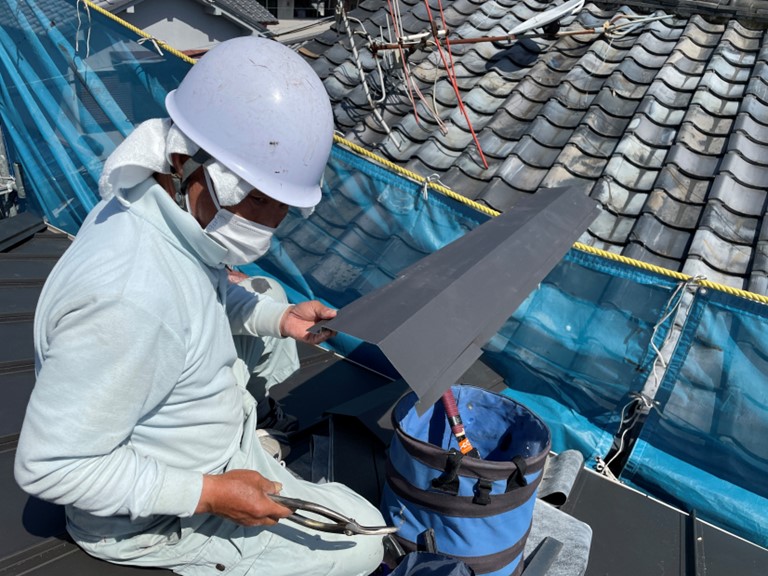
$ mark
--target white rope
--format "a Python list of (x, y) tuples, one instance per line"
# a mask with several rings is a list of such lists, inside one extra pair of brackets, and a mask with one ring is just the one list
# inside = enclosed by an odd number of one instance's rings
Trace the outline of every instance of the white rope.
[[(378, 108), (373, 101), (367, 82), (365, 72), (363, 69), (351, 29), (346, 11), (341, 0), (337, 0), (336, 9), (337, 13), (342, 17), (346, 32), (350, 42), (351, 49), (355, 63), (366, 97), (376, 119), (384, 129), (393, 142), (396, 147), (400, 150), (401, 144), (393, 137), (393, 133), (383, 118)], [(382, 83), (382, 91), (383, 89), (383, 81)]]
[[(619, 432), (618, 445), (612, 457), (606, 461), (599, 457), (596, 458), (596, 470), (607, 477), (618, 480), (609, 467), (623, 452), (625, 448), (626, 436), (640, 419), (652, 410), (656, 410), (661, 418), (665, 418), (664, 414), (659, 410), (657, 401), (642, 392), (632, 392), (630, 401), (622, 408), (619, 425)], [(661, 317), (654, 326), (650, 340), (650, 345), (655, 354), (651, 372), (654, 380), (654, 390), (658, 389), (661, 378), (656, 370), (661, 366), (665, 371), (668, 365), (668, 359), (664, 357), (662, 350), (671, 339), (673, 332), (673, 326), (668, 330), (660, 346), (656, 344), (656, 337), (661, 328), (679, 309), (683, 300), (683, 295), (688, 287), (697, 286), (705, 277), (697, 276), (686, 280), (679, 282), (668, 299)], [(628, 409), (634, 406), (631, 414), (627, 416)]]
[(438, 174), (434, 173), (430, 175), (423, 181), (421, 189), (421, 194), (425, 201), (428, 200), (429, 190), (429, 184), (438, 184), (444, 188), (448, 188), (440, 181)]
[(146, 42), (151, 42), (153, 46), (159, 55), (163, 56), (164, 54), (161, 48), (157, 39), (153, 37), (143, 37), (136, 42), (140, 45)]
[(91, 15), (89, 5), (81, 0), (77, 0), (76, 6), (77, 22), (77, 26), (75, 38), (75, 52), (77, 53), (79, 49), (79, 39), (81, 28), (80, 4), (82, 3), (85, 7), (85, 10), (88, 17), (88, 28), (86, 36), (86, 58), (88, 58), (90, 53), (90, 40), (92, 25)]
[(604, 34), (610, 38), (620, 38), (630, 34), (648, 23), (674, 17), (670, 14), (668, 15), (654, 16), (632, 15), (621, 15), (616, 18), (617, 21), (624, 19), (629, 21), (621, 24), (614, 24), (612, 20), (607, 22), (604, 26)]
[(651, 338), (650, 344), (656, 355), (652, 368), (652, 372), (657, 389), (661, 379), (656, 371), (660, 364), (665, 371), (668, 365), (668, 359), (664, 358), (661, 348), (665, 346), (671, 337), (673, 330), (670, 328), (667, 332), (664, 339), (659, 348), (655, 342), (658, 331), (667, 320), (671, 316), (677, 311), (682, 301), (682, 292), (690, 286), (697, 286), (705, 276), (698, 275), (694, 277), (679, 283), (667, 302), (664, 314), (654, 327)]
[[(372, 101), (378, 104), (382, 103), (386, 98), (386, 89), (384, 79), (384, 75), (378, 58), (374, 58), (379, 76), (379, 83), (382, 95), (380, 99)], [(372, 40), (372, 39), (365, 28), (363, 22), (354, 17), (348, 16), (348, 20), (356, 23), (362, 31), (352, 33), (364, 37), (369, 44)], [(362, 69), (362, 65), (358, 63), (360, 71)], [(364, 77), (363, 80), (365, 82)]]

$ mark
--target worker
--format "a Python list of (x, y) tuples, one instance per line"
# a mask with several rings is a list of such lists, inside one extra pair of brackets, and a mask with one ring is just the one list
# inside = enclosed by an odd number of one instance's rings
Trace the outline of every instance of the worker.
[[(331, 106), (322, 83), (302, 57), (275, 41), (249, 37), (222, 42), (202, 57), (165, 101), (170, 118), (143, 121), (108, 157), (99, 184), (102, 197), (47, 280), (36, 309), (34, 337), (37, 380), (29, 402), (16, 454), (15, 479), (28, 494), (65, 506), (68, 533), (88, 554), (114, 563), (164, 568), (186, 575), (367, 575), (379, 567), (383, 554), (382, 537), (321, 533), (284, 520), (292, 511), (272, 501), (270, 493), (302, 499), (331, 508), (368, 526), (384, 524), (378, 509), (347, 487), (337, 483), (315, 484), (299, 479), (263, 448), (258, 435), (259, 407), (248, 387), (256, 382), (262, 391), (289, 376), (297, 367), (295, 340), (318, 344), (331, 334), (311, 334), (306, 329), (336, 313), (316, 300), (289, 305), (279, 284), (259, 277), (236, 284), (228, 281), (228, 269), (254, 261), (268, 250), (272, 234), (291, 206), (308, 211), (321, 200), (320, 179), (330, 153), (333, 131)], [(274, 403), (266, 402), (265, 417), (275, 424)]]

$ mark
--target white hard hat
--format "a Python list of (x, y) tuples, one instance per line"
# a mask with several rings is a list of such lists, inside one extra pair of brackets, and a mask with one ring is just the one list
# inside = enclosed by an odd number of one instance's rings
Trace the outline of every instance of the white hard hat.
[(321, 196), (319, 183), (330, 153), (333, 140), (333, 118), (329, 98), (319, 77), (299, 55), (277, 41), (254, 37), (241, 37), (223, 42), (209, 51), (191, 69), (177, 88), (166, 96), (166, 107), (171, 118), (181, 131), (209, 154), (259, 191), (287, 205), (305, 208), (317, 205)]

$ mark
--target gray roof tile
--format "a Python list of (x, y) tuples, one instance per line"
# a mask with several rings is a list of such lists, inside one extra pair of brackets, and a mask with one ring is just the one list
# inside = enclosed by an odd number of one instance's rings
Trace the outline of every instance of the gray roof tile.
[(662, 190), (672, 197), (682, 202), (694, 204), (705, 204), (708, 192), (711, 182), (708, 178), (697, 178), (683, 172), (674, 163), (666, 163), (660, 172), (656, 181), (656, 187)]
[(660, 255), (653, 252), (643, 245), (635, 242), (630, 242), (623, 253), (626, 257), (641, 261), (667, 269), (675, 270), (679, 269), (681, 265), (681, 261), (677, 259), (669, 258)]
[(623, 117), (617, 117), (607, 113), (602, 107), (595, 102), (596, 105), (591, 106), (589, 110), (585, 115), (583, 119), (583, 123), (596, 133), (598, 138), (618, 139), (627, 129), (629, 122), (629, 118)]
[(671, 227), (650, 213), (642, 213), (633, 228), (630, 240), (644, 245), (649, 250), (666, 258), (682, 260), (687, 252), (691, 237), (691, 231)]
[(735, 116), (738, 110), (739, 102), (735, 100), (724, 98), (712, 92), (705, 88), (697, 90), (692, 99), (690, 104), (698, 104), (708, 112), (714, 115), (723, 117), (730, 116)]
[(530, 126), (529, 136), (544, 146), (560, 149), (570, 139), (572, 132), (569, 130), (555, 124), (550, 121), (544, 112), (536, 118), (531, 126)]
[(757, 228), (760, 219), (731, 212), (724, 204), (714, 201), (708, 203), (703, 210), (699, 228), (708, 230), (722, 239), (732, 244), (751, 245), (757, 240)]
[(616, 153), (619, 154), (636, 165), (648, 168), (660, 168), (666, 156), (666, 148), (650, 145), (638, 138), (636, 134), (632, 133), (623, 137), (616, 148)]
[(752, 115), (745, 113), (740, 113), (736, 118), (733, 124), (733, 131), (744, 135), (751, 139), (763, 144), (768, 144), (768, 125), (758, 122)]
[(761, 163), (768, 155), (768, 145), (762, 144), (751, 138), (742, 131), (734, 131), (729, 140), (727, 150), (730, 152), (738, 152), (746, 159), (756, 164)]
[[(527, 163), (517, 155), (511, 155), (501, 166), (497, 171), (495, 176), (504, 180), (509, 186), (521, 191), (531, 192), (535, 192), (540, 185), (547, 172), (548, 169), (538, 168)], [(484, 194), (482, 197), (488, 200), (488, 196)]]
[(581, 176), (568, 169), (568, 167), (565, 163), (569, 158), (565, 149), (558, 159), (558, 163), (551, 168), (542, 182), (542, 187), (549, 188), (560, 186), (574, 186), (589, 194), (597, 179), (588, 176)]
[[(706, 73), (701, 81), (710, 91), (724, 99), (737, 99), (742, 98), (746, 85), (738, 79), (744, 75), (739, 73), (741, 69), (713, 68)], [(725, 77), (726, 73), (732, 73), (732, 77)], [(713, 63), (714, 67), (718, 63)]]
[[(460, 95), (490, 166), (485, 170), (437, 50), (427, 47), (408, 55), (410, 74), (431, 106), (433, 99), (447, 132), (442, 131), (421, 101), (417, 103), (418, 123), (400, 69), (387, 69), (387, 99), (377, 108), (392, 132), (391, 137), (375, 118), (363, 92), (346, 36), (333, 28), (306, 45), (319, 57), (308, 60), (325, 82), (333, 104), (337, 127), (349, 138), (422, 175), (438, 174), (442, 182), (465, 196), (504, 211), (523, 194), (535, 193), (539, 187), (578, 183), (605, 208), (582, 238), (592, 245), (688, 273), (701, 272), (737, 287), (760, 286), (768, 290), (768, 231), (757, 232), (768, 202), (768, 45), (764, 28), (735, 21), (728, 15), (716, 18), (680, 14), (642, 24), (620, 38), (594, 33), (456, 45), (452, 46)], [(442, 0), (453, 38), (474, 38), (501, 34), (552, 6), (550, 2), (531, 0)], [(561, 21), (562, 30), (598, 29), (619, 14), (645, 16), (625, 6), (587, 3), (577, 15)], [(373, 37), (386, 21), (387, 1), (365, 0), (352, 15), (360, 19)], [(400, 4), (408, 33), (429, 30), (422, 0), (405, 0)], [(375, 65), (362, 40), (357, 44), (363, 66), (369, 71)], [(379, 78), (367, 71), (369, 84), (376, 95)]]
[(558, 162), (566, 168), (573, 175), (586, 179), (597, 180), (603, 172), (608, 162), (602, 158), (588, 154), (573, 142), (569, 142), (562, 150), (561, 154), (558, 157)]
[(741, 287), (743, 284), (743, 278), (729, 274), (717, 269), (701, 258), (698, 254), (690, 253), (690, 257), (686, 261), (681, 271), (683, 273), (692, 276), (701, 276), (712, 282), (723, 284), (730, 286), (736, 286)]
[(669, 85), (661, 79), (657, 78), (647, 90), (646, 95), (651, 97), (659, 103), (668, 108), (676, 109), (680, 109), (688, 107), (692, 97), (690, 92), (681, 91)]
[(604, 174), (611, 177), (624, 186), (636, 190), (651, 190), (658, 175), (658, 170), (652, 170), (647, 167), (642, 167), (635, 164), (626, 157), (620, 156), (613, 156), (610, 160), (605, 168)]
[(720, 170), (733, 176), (739, 183), (756, 188), (765, 187), (768, 182), (768, 165), (763, 163), (755, 164), (746, 159), (738, 153), (729, 153), (725, 157), (720, 167)]
[(704, 228), (699, 228), (696, 233), (689, 249), (689, 258), (697, 256), (714, 269), (727, 274), (743, 276), (747, 272), (750, 256), (752, 251), (750, 247), (730, 242), (711, 231)]
[(608, 159), (615, 151), (620, 138), (601, 138), (590, 128), (588, 124), (583, 124), (574, 131), (569, 143), (576, 147), (583, 153), (594, 158)]
[(678, 141), (693, 150), (700, 153), (710, 155), (718, 155), (722, 153), (726, 143), (726, 138), (715, 136), (702, 132), (692, 122), (684, 121), (678, 133)]
[(525, 192), (518, 191), (511, 187), (506, 180), (495, 177), (491, 179), (489, 184), (483, 188), (482, 194), (475, 199), (496, 210), (502, 211), (513, 205)]
[(583, 115), (576, 111), (570, 109), (565, 106), (559, 101), (555, 99), (550, 99), (541, 109), (541, 115), (551, 123), (564, 129), (571, 129), (578, 125)]
[(626, 188), (611, 178), (602, 178), (596, 183), (591, 192), (590, 196), (595, 199), (601, 202), (603, 206), (613, 213), (625, 216), (637, 216), (641, 211), (648, 199), (648, 193), (644, 192), (639, 192)]
[(661, 189), (657, 188), (650, 193), (647, 204), (643, 207), (645, 212), (654, 215), (662, 222), (671, 227), (692, 231), (696, 229), (702, 212), (702, 206), (681, 201), (669, 195)]
[(623, 245), (627, 243), (630, 234), (635, 224), (635, 217), (626, 217), (614, 214), (607, 210), (603, 210), (597, 217), (589, 227), (589, 232), (604, 241), (616, 245)]
[(560, 148), (551, 147), (543, 145), (530, 136), (524, 136), (515, 147), (514, 152), (524, 162), (528, 165), (533, 167), (545, 169), (551, 166), (560, 153)]
[(765, 205), (767, 192), (765, 187), (756, 188), (744, 185), (739, 182), (731, 175), (725, 172), (723, 172), (718, 175), (713, 184), (710, 195), (711, 199), (721, 201), (731, 211), (742, 214), (757, 217), (762, 216), (765, 211)]
[(674, 143), (677, 132), (675, 128), (656, 124), (647, 115), (640, 113), (635, 116), (626, 128), (626, 130), (631, 131), (640, 142), (658, 149), (663, 148), (667, 148)]
[(209, 0), (210, 3), (224, 9), (229, 11), (234, 15), (250, 25), (267, 24), (272, 24), (277, 23), (277, 19), (263, 6), (259, 3), (251, 0)]
[(701, 62), (706, 62), (710, 57), (714, 48), (714, 44), (706, 45), (694, 40), (693, 36), (687, 36), (682, 37), (675, 47), (675, 51), (679, 51), (681, 55), (688, 59)]
[(703, 178), (713, 177), (718, 166), (719, 160), (717, 157), (706, 155), (693, 150), (683, 144), (672, 148), (667, 159), (670, 164), (674, 164), (678, 167), (680, 171), (694, 177)]
[(734, 121), (731, 117), (722, 117), (713, 115), (699, 105), (692, 105), (687, 110), (684, 119), (685, 122), (689, 122), (700, 132), (711, 136), (722, 137), (727, 137), (731, 131)]

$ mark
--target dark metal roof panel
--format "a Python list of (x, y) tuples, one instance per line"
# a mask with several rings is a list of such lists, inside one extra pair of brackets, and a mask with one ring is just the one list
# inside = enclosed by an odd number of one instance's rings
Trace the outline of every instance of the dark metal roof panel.
[[(512, 210), (485, 223), (436, 252), (427, 256), (404, 270), (390, 283), (362, 297), (341, 309), (335, 319), (320, 323), (331, 329), (360, 338), (378, 347), (421, 399), (423, 410), (432, 405), (480, 356), (481, 348), (559, 260), (597, 213), (596, 205), (577, 188), (562, 188), (523, 197)], [(449, 328), (446, 324), (446, 310), (450, 310)], [(432, 337), (436, 330), (442, 335), (438, 340)]]

